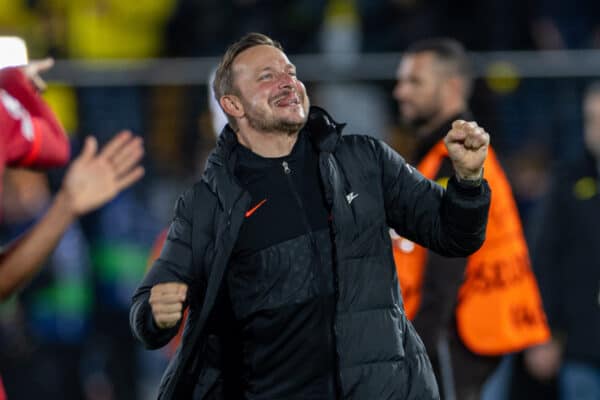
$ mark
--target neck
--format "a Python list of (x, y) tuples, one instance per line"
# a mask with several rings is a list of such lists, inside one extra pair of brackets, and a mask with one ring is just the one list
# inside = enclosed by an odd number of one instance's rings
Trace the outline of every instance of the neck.
[(417, 129), (417, 133), (419, 137), (426, 137), (430, 135), (448, 123), (450, 119), (456, 117), (457, 115), (465, 113), (467, 109), (466, 104), (460, 103), (461, 104), (450, 105), (442, 109), (428, 121), (422, 125)]
[(260, 132), (250, 129), (244, 130), (240, 129), (236, 133), (237, 138), (239, 143), (261, 157), (272, 158), (284, 157), (290, 154), (297, 140), (299, 132), (290, 133), (282, 132)]

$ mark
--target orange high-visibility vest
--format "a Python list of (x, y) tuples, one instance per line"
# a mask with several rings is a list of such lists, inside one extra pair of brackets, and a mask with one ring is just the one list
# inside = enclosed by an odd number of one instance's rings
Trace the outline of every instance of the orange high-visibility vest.
[[(509, 184), (491, 147), (484, 165), (484, 176), (491, 188), (492, 194), (485, 243), (477, 252), (468, 257), (464, 282), (459, 290), (456, 312), (456, 318), (459, 334), (465, 345), (473, 352), (484, 355), (497, 355), (517, 351), (549, 340), (550, 334), (536, 280), (531, 270), (529, 256), (518, 213)], [(424, 271), (427, 259), (427, 249), (392, 234), (394, 257), (407, 315), (412, 320), (418, 311), (421, 297)], [(427, 178), (434, 179), (448, 154), (444, 143), (440, 140), (416, 167)]]

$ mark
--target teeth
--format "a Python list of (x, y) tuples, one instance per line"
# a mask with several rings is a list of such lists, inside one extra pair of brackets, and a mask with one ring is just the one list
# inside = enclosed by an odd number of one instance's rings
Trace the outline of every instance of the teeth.
[[(288, 105), (297, 105), (299, 104), (299, 100), (298, 99), (294, 99), (287, 102)], [(280, 104), (286, 100), (283, 99), (276, 102), (276, 104), (277, 106), (282, 105)]]
[(282, 98), (275, 101), (275, 105), (279, 106), (282, 102), (287, 102), (288, 105), (296, 105), (300, 104), (300, 99), (295, 96), (293, 96), (293, 98), (289, 100), (287, 100), (289, 95), (287, 95)]

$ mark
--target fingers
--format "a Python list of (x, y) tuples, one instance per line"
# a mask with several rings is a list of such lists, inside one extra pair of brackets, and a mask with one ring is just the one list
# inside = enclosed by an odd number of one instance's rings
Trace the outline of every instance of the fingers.
[(183, 301), (187, 292), (187, 285), (183, 283), (175, 282), (170, 282), (168, 283), (164, 283), (158, 284), (153, 286), (151, 290), (151, 294), (164, 295), (177, 294), (183, 297)]
[(451, 143), (456, 142), (460, 142), (462, 143), (465, 139), (467, 135), (466, 131), (462, 129), (458, 128), (452, 128), (448, 133), (446, 136), (446, 141)]
[(140, 137), (132, 138), (121, 147), (115, 150), (115, 152), (110, 161), (118, 177), (119, 176), (129, 171), (132, 167), (136, 166), (144, 155), (144, 151), (142, 139)]
[(461, 129), (466, 123), (466, 121), (462, 120), (455, 120), (452, 124), (452, 129)]
[(457, 120), (453, 122), (452, 127), (446, 138), (447, 143), (460, 143), (468, 150), (476, 150), (489, 144), (489, 134), (482, 128), (478, 126), (476, 122), (469, 122), (462, 120)]
[(30, 77), (30, 80), (33, 84), (34, 85), (38, 92), (43, 92), (47, 89), (47, 85), (45, 81), (38, 75), (37, 74)]
[(131, 132), (127, 130), (123, 130), (116, 134), (109, 142), (105, 144), (100, 154), (101, 157), (111, 160), (120, 150), (130, 140), (132, 136)]
[(452, 124), (452, 129), (459, 130), (459, 131), (471, 129), (475, 129), (478, 126), (477, 123), (472, 121), (470, 122), (463, 120), (455, 120)]
[(181, 283), (171, 282), (156, 285), (152, 287), (149, 302), (151, 306), (154, 319), (158, 327), (163, 329), (175, 326), (182, 317), (183, 305), (187, 295), (187, 285)]
[(85, 140), (84, 146), (78, 158), (80, 160), (86, 162), (92, 160), (95, 155), (97, 151), (98, 144), (96, 138), (92, 136), (88, 136)]
[(453, 121), (452, 128), (445, 138), (445, 142), (449, 157), (452, 160), (456, 175), (461, 179), (470, 180), (480, 179), (482, 177), (483, 165), (486, 159), (489, 142), (489, 134), (475, 122), (469, 122), (462, 120)]
[(174, 314), (182, 311), (183, 309), (183, 303), (178, 301), (177, 302), (171, 303), (161, 303), (155, 304), (153, 308), (155, 313), (170, 314)]
[(181, 311), (181, 306), (184, 300), (182, 295), (177, 293), (173, 293), (169, 294), (161, 294), (151, 295), (150, 302), (155, 304), (155, 307), (159, 310), (167, 312), (172, 312)]
[(47, 58), (45, 59), (31, 62), (23, 68), (24, 73), (36, 88), (39, 91), (43, 91), (48, 87), (44, 81), (39, 75), (40, 73), (45, 71), (51, 68), (54, 64), (54, 60), (51, 58)]
[(131, 171), (125, 175), (118, 178), (117, 184), (117, 188), (119, 191), (124, 189), (130, 186), (136, 182), (144, 176), (145, 172), (144, 168), (140, 166)]
[(453, 142), (460, 142), (464, 141), (467, 135), (467, 130), (469, 126), (467, 121), (461, 120), (457, 120), (452, 123), (452, 127), (447, 136), (447, 140)]
[(115, 175), (116, 189), (120, 191), (130, 186), (142, 178), (145, 172), (143, 167), (138, 165), (144, 154), (143, 141), (141, 137), (134, 137), (130, 131), (125, 130), (120, 132), (104, 146), (100, 154), (101, 157), (107, 160), (112, 168)]
[(32, 68), (36, 73), (40, 73), (46, 71), (50, 69), (54, 66), (54, 59), (50, 57), (44, 59), (31, 62), (30, 65)]
[(486, 132), (480, 127), (477, 127), (471, 131), (466, 135), (464, 143), (466, 149), (476, 149), (480, 148), (484, 146), (489, 142), (489, 138)]

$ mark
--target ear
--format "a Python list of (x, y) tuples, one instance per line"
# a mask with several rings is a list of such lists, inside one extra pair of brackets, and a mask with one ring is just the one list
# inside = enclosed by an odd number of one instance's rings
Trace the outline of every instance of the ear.
[(222, 108), (225, 113), (235, 118), (239, 118), (243, 117), (244, 113), (244, 109), (242, 104), (240, 100), (237, 96), (233, 95), (225, 95), (220, 98), (219, 102)]

